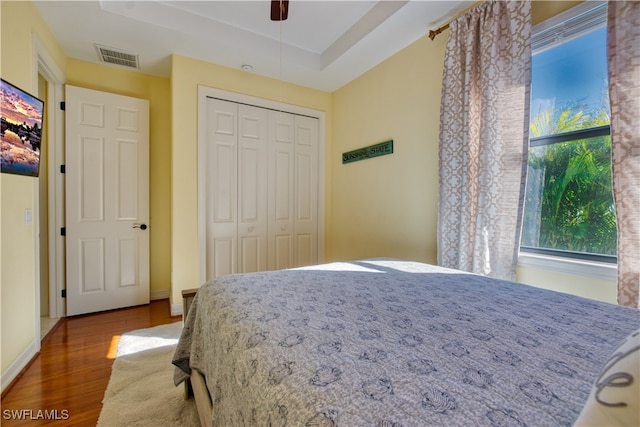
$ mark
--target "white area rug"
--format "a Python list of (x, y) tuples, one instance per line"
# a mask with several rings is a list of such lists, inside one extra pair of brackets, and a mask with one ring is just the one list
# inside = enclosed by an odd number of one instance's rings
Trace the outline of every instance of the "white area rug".
[(141, 426), (157, 427), (162, 426), (178, 426), (183, 427), (199, 425), (194, 399), (184, 400), (184, 387), (174, 387), (173, 382), (174, 367), (171, 361), (182, 326), (182, 321), (171, 324), (133, 331), (123, 334), (119, 342), (116, 359), (113, 364), (111, 377), (103, 401), (103, 406), (98, 422), (98, 427)]

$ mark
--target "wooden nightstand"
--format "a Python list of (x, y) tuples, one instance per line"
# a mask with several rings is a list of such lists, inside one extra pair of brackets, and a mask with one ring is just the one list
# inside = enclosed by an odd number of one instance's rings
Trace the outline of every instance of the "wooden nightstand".
[(190, 289), (182, 290), (183, 304), (183, 324), (186, 317), (187, 315), (192, 303), (195, 296), (197, 292), (198, 288), (192, 288), (194, 289)]
[[(196, 287), (192, 289), (187, 289), (182, 291), (183, 303), (183, 315), (182, 317), (184, 325), (187, 315), (198, 289)], [(184, 393), (185, 399), (187, 399), (194, 394), (192, 388), (191, 379), (187, 379), (184, 383)]]

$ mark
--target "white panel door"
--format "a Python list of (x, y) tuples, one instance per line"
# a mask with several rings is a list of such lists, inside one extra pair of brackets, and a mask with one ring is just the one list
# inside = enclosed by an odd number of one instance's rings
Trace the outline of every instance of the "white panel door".
[(206, 181), (206, 221), (207, 225), (206, 248), (206, 280), (237, 272), (237, 263), (238, 241), (237, 234), (238, 220), (237, 209), (238, 177), (237, 161), (238, 151), (238, 111), (237, 104), (231, 102), (209, 98), (207, 102), (207, 136), (206, 153), (208, 166), (205, 171)]
[(67, 315), (75, 315), (149, 303), (149, 205), (148, 201), (149, 187), (149, 106), (149, 101), (70, 86), (66, 86), (66, 142), (65, 146), (66, 180), (66, 245), (67, 283)]
[(295, 135), (295, 118), (293, 114), (275, 111), (270, 111), (269, 116), (269, 190), (269, 203), (268, 207), (269, 227), (268, 245), (269, 257), (269, 270), (290, 268), (295, 266), (294, 255), (294, 203), (295, 197), (294, 193)]
[(238, 108), (239, 129), (238, 136), (238, 230), (238, 272), (245, 273), (263, 271), (267, 268), (267, 136), (268, 110), (240, 104)]
[(295, 170), (294, 174), (295, 192), (295, 266), (304, 266), (317, 264), (318, 258), (318, 139), (318, 119), (310, 117), (295, 115)]
[(205, 100), (205, 125), (201, 128), (206, 134), (199, 152), (205, 157), (200, 174), (201, 186), (205, 200), (201, 214), (204, 219), (204, 279), (208, 280), (228, 274), (282, 269), (318, 263), (318, 194), (319, 134), (318, 119), (210, 97)]

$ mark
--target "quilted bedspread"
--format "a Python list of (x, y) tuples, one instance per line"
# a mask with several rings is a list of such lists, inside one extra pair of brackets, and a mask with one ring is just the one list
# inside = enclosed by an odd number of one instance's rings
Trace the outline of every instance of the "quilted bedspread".
[(414, 262), (390, 260), (361, 260), (299, 269), (232, 275), (219, 278), (198, 289), (172, 362), (176, 365), (175, 384), (182, 382), (193, 368), (205, 374), (213, 403), (214, 425), (221, 426), (540, 426), (570, 426), (576, 420), (600, 370), (618, 344), (640, 324), (640, 311), (518, 284)]

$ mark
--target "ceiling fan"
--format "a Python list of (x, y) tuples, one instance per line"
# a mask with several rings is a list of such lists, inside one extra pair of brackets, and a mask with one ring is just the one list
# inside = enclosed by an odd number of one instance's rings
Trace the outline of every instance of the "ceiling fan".
[(271, 21), (283, 21), (287, 19), (288, 15), (288, 8), (289, 0), (271, 0)]

